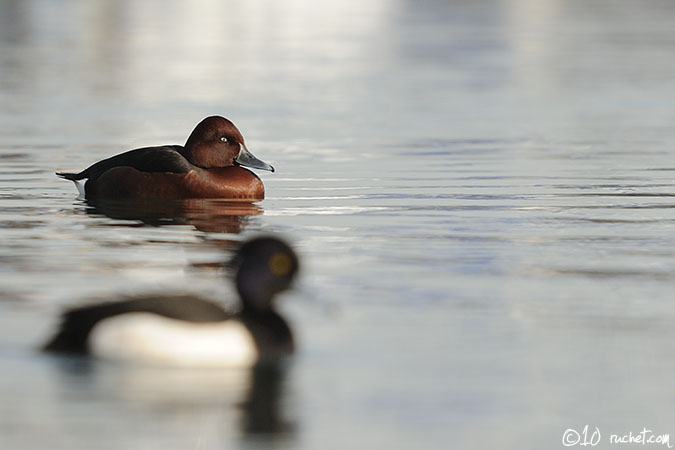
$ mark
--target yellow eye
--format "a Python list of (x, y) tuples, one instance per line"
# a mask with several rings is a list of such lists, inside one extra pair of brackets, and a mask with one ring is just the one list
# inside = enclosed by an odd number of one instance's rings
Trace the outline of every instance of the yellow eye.
[(291, 259), (287, 254), (281, 253), (274, 253), (268, 262), (268, 266), (271, 271), (276, 275), (281, 276), (286, 275), (290, 272), (292, 267), (292, 263)]

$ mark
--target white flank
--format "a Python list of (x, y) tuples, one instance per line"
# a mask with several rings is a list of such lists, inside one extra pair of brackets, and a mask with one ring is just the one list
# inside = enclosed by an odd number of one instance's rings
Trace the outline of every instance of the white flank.
[(99, 322), (92, 330), (90, 336), (90, 350), (96, 356), (103, 358), (154, 365), (161, 365), (187, 367), (235, 367), (250, 366), (256, 362), (258, 353), (251, 335), (244, 325), (235, 320), (213, 323), (196, 323), (168, 318), (154, 314), (139, 312), (110, 317)]

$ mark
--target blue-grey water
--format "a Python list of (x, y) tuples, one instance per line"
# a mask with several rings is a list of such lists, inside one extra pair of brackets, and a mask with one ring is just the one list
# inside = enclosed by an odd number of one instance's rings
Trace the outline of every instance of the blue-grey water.
[[(610, 444), (611, 434), (675, 434), (675, 4), (669, 1), (545, 0), (264, 2), (260, 1), (107, 1), (0, 0), (0, 449), (136, 449), (488, 449), (563, 448), (564, 431), (572, 429), (590, 441), (597, 426), (600, 448), (664, 448), (664, 444)], [(300, 342), (297, 357), (277, 374), (258, 371), (185, 371), (48, 357), (36, 351), (53, 330), (64, 307), (134, 295), (172, 293), (203, 295), (232, 306), (233, 291), (225, 269), (234, 242), (261, 233), (280, 233), (296, 246), (304, 264), (298, 285), (278, 301)], [(268, 198), (254, 205), (235, 206), (219, 200), (95, 207), (79, 200), (74, 186), (53, 176), (55, 170), (79, 170), (100, 159), (139, 146), (184, 142), (196, 122), (215, 113), (235, 121), (255, 155), (277, 167), (276, 174), (262, 173)]]

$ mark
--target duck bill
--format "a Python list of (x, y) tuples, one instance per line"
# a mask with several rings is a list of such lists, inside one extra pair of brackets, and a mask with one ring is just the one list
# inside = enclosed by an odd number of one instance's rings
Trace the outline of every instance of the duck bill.
[(238, 155), (234, 160), (235, 164), (246, 167), (263, 170), (267, 170), (273, 172), (275, 171), (274, 167), (257, 158), (242, 145), (240, 151)]

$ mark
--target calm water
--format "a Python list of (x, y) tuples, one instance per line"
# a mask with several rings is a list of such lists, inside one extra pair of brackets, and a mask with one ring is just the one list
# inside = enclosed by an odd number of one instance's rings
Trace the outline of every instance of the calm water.
[[(240, 448), (311, 449), (561, 448), (564, 430), (600, 429), (600, 448), (610, 448), (610, 434), (640, 433), (645, 426), (657, 434), (675, 433), (675, 304), (675, 4), (668, 1), (459, 1), (205, 2), (0, 1), (0, 415), (0, 449), (207, 449)], [(280, 371), (176, 371), (49, 357), (37, 353), (64, 306), (148, 293), (194, 293), (230, 304), (233, 293), (224, 268), (234, 242), (259, 233), (281, 233), (296, 245), (304, 264), (299, 285), (280, 302), (299, 339), (300, 353)], [(236, 206), (216, 201), (91, 206), (77, 200), (74, 186), (53, 176), (54, 170), (78, 170), (106, 156), (144, 145), (183, 142), (198, 120), (215, 113), (229, 117), (239, 126), (254, 154), (278, 168), (277, 174), (262, 173), (268, 199), (255, 205)]]

